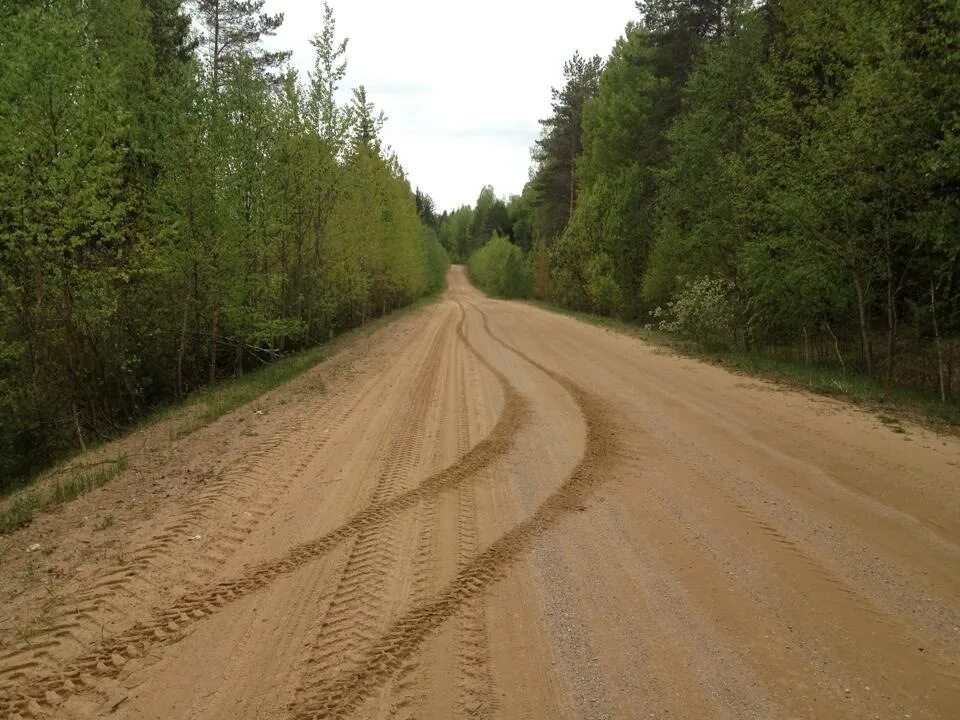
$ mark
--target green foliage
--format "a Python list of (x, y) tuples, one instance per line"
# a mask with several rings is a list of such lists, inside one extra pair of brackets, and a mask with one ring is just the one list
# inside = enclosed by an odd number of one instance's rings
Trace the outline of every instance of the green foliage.
[(785, 0), (757, 3), (746, 0), (639, 0), (642, 22), (629, 24), (594, 83), (591, 64), (577, 58), (566, 66), (567, 86), (554, 94), (554, 111), (533, 151), (535, 164), (530, 182), (510, 207), (514, 237), (531, 250), (537, 296), (577, 309), (643, 321), (653, 314), (667, 327), (700, 343), (799, 355), (807, 362), (864, 372), (891, 385), (897, 380), (937, 390), (944, 402), (960, 390), (960, 233), (960, 57), (955, 40), (960, 34), (960, 13), (955, 2)]
[(582, 187), (589, 187), (602, 175), (612, 175), (624, 168), (639, 163), (649, 164), (651, 151), (658, 151), (650, 133), (657, 133), (650, 121), (655, 109), (654, 94), (661, 84), (654, 72), (655, 48), (648, 32), (639, 26), (629, 23), (622, 37), (618, 38), (609, 58), (600, 75), (597, 96), (585, 103), (583, 120), (583, 152), (577, 163), (577, 171)]
[(576, 166), (582, 148), (583, 116), (587, 102), (597, 94), (602, 63), (599, 55), (588, 59), (576, 53), (563, 67), (565, 82), (563, 88), (552, 88), (552, 115), (540, 121), (543, 128), (541, 136), (536, 142), (532, 154), (535, 163), (529, 200), (535, 210), (533, 217), (534, 235), (550, 239), (557, 238), (568, 222), (575, 206), (577, 193)]
[(506, 204), (496, 196), (492, 186), (487, 186), (482, 189), (472, 213), (468, 239), (464, 257), (468, 257), (494, 234), (508, 235), (511, 229), (511, 225)]
[(423, 263), (426, 276), (426, 293), (437, 293), (445, 287), (446, 276), (449, 265), (449, 256), (442, 246), (435, 230), (429, 226), (422, 230)]
[(114, 435), (163, 403), (329, 338), (441, 287), (446, 260), (435, 236), (426, 232), (421, 210), (397, 159), (381, 150), (378, 134), (383, 118), (360, 88), (350, 106), (337, 105), (337, 88), (345, 69), (345, 42), (336, 42), (332, 12), (327, 8), (325, 30), (313, 39), (318, 58), (306, 84), (282, 66), (287, 53), (266, 51), (260, 41), (277, 30), (283, 17), (263, 13), (263, 0), (196, 3), (198, 46), (191, 39), (185, 3), (177, 0), (119, 0), (109, 3), (25, 3), (8, 10), (0, 27), (0, 122), (11, 131), (0, 135), (0, 385), (0, 490), (74, 449)]
[(611, 175), (603, 174), (584, 190), (570, 223), (554, 246), (551, 258), (557, 299), (570, 307), (619, 316), (636, 316), (639, 312), (639, 278), (648, 252), (651, 218), (637, 196), (646, 186), (643, 180), (645, 171), (639, 166), (631, 165)]
[(441, 223), (439, 233), (440, 242), (453, 261), (462, 262), (469, 256), (471, 226), (474, 212), (470, 206), (463, 206), (450, 213), (445, 213), (441, 218)]
[(735, 339), (735, 309), (732, 301), (733, 289), (729, 282), (719, 278), (704, 277), (691, 281), (682, 287), (665, 307), (656, 307), (652, 314), (660, 330), (696, 342), (701, 349), (716, 349), (730, 346)]
[(511, 196), (507, 204), (507, 212), (509, 221), (511, 238), (515, 244), (522, 248), (525, 252), (529, 252), (537, 240), (535, 233), (534, 218), (534, 209), (533, 187), (529, 185), (524, 188), (523, 194)]
[(739, 260), (743, 242), (751, 228), (750, 203), (755, 192), (742, 154), (746, 143), (745, 137), (750, 125), (765, 39), (763, 22), (759, 15), (747, 15), (728, 42), (706, 48), (703, 62), (689, 78), (683, 89), (683, 97), (687, 110), (677, 118), (668, 134), (672, 155), (671, 161), (658, 175), (657, 222), (653, 247), (646, 267), (643, 292), (645, 300), (652, 306), (666, 302), (677, 289), (677, 280), (718, 273), (734, 284), (740, 280)]
[(261, 12), (267, 0), (196, 0), (196, 12), (202, 26), (201, 38), (206, 60), (211, 70), (212, 83), (215, 91), (219, 89), (224, 79), (223, 68), (237, 62), (249, 61), (260, 71), (276, 67), (290, 56), (290, 52), (267, 52), (259, 44), (264, 36), (272, 36), (281, 25), (284, 17), (282, 13), (272, 15)]
[[(645, 310), (641, 286), (656, 233), (658, 178), (667, 159), (667, 129), (679, 110), (680, 87), (701, 37), (685, 25), (672, 29), (666, 26), (679, 13), (686, 24), (689, 19), (682, 3), (659, 2), (660, 21), (653, 23), (651, 14), (646, 25), (628, 24), (623, 36), (618, 39), (600, 76), (597, 94), (584, 105), (582, 153), (577, 162), (578, 197), (573, 212), (555, 248), (553, 258), (557, 298), (569, 306), (621, 316), (642, 317)], [(609, 265), (610, 271), (598, 277), (599, 264)]]
[(435, 231), (439, 230), (440, 224), (440, 218), (436, 213), (435, 203), (430, 195), (423, 193), (417, 188), (415, 191), (415, 201), (418, 214), (425, 226)]
[(443, 213), (438, 219), (439, 228), (438, 232), (441, 243), (451, 257), (458, 262), (464, 262), (495, 233), (511, 237), (514, 231), (514, 218), (511, 208), (515, 209), (515, 203), (511, 200), (510, 208), (503, 199), (497, 197), (492, 186), (485, 186), (481, 191), (474, 207), (464, 206), (451, 213)]
[(490, 240), (472, 254), (469, 260), (468, 268), (472, 281), (490, 295), (506, 298), (525, 298), (531, 296), (533, 280), (530, 268), (522, 250), (501, 235), (495, 233)]

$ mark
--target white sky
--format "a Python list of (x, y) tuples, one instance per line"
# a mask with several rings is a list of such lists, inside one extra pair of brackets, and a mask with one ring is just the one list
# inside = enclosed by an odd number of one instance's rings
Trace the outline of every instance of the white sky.
[[(412, 184), (433, 196), (439, 211), (473, 203), (484, 184), (492, 184), (498, 195), (518, 194), (527, 180), (531, 147), (539, 132), (538, 119), (550, 114), (550, 87), (562, 85), (562, 64), (578, 49), (585, 57), (597, 53), (606, 58), (628, 21), (639, 18), (633, 0), (490, 0), (480, 3), (451, 0), (332, 0), (339, 38), (348, 37), (348, 74), (344, 83), (345, 99), (351, 88), (363, 83), (372, 102), (389, 116), (382, 139), (395, 150)], [(268, 0), (265, 11), (285, 13), (285, 23), (270, 45), (294, 51), (292, 62), (304, 78), (313, 61), (308, 38), (322, 29), (322, 0)]]

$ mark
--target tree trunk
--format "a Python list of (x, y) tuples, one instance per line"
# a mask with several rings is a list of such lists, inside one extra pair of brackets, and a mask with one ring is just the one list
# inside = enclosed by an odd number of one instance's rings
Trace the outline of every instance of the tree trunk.
[(840, 349), (838, 339), (829, 323), (830, 322), (825, 322), (826, 329), (833, 339), (835, 351), (842, 368), (843, 373), (846, 374), (846, 365)]
[(177, 397), (181, 398), (183, 394), (183, 368), (184, 358), (188, 336), (188, 324), (190, 301), (189, 296), (184, 303), (182, 318), (181, 332), (177, 358), (176, 381), (176, 389)]
[(887, 283), (887, 309), (888, 327), (887, 350), (887, 358), (888, 362), (886, 380), (887, 387), (892, 384), (893, 379), (898, 321), (895, 304), (896, 288), (895, 290), (892, 268), (888, 254), (887, 265), (888, 274)]
[(74, 423), (74, 428), (81, 452), (86, 452), (86, 446), (81, 427), (79, 416), (80, 416), (77, 404), (74, 399), (71, 403), (72, 416)]
[[(568, 214), (564, 226), (568, 225), (573, 217), (576, 193), (576, 160), (579, 155), (579, 151), (576, 134), (575, 133), (572, 141), (570, 167), (570, 174)], [(579, 128), (579, 119), (577, 126)]]
[(858, 316), (861, 336), (861, 340), (868, 374), (873, 375), (873, 361), (869, 333), (868, 321), (866, 312), (865, 297), (862, 281), (858, 273), (854, 273), (853, 279), (857, 300)]
[(242, 364), (243, 358), (243, 343), (238, 344), (235, 352), (234, 365), (234, 377), (240, 377), (243, 375), (243, 368)]
[(215, 302), (214, 307), (211, 332), (211, 341), (209, 361), (209, 385), (215, 384), (217, 375), (217, 360), (219, 337), (219, 308)]
[(220, 11), (219, 2), (216, 2), (214, 12), (214, 47), (212, 61), (212, 72), (214, 96), (217, 96), (219, 92), (219, 71), (221, 46), (220, 31), (220, 19), (221, 15)]
[(64, 306), (62, 321), (65, 338), (64, 351), (67, 368), (67, 384), (68, 400), (75, 433), (81, 451), (86, 452), (86, 446), (82, 431), (78, 401), (79, 389), (78, 371), (77, 332), (74, 321), (72, 292), (66, 282), (62, 290)]
[(946, 388), (942, 348), (936, 312), (935, 293), (935, 288), (932, 279), (930, 285), (930, 297), (932, 320), (937, 356), (939, 387), (941, 401), (946, 403)]

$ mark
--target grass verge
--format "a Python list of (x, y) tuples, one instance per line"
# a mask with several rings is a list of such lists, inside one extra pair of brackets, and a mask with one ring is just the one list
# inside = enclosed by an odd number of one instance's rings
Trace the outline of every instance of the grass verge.
[[(340, 334), (327, 342), (268, 364), (240, 376), (197, 391), (178, 403), (166, 406), (150, 414), (130, 430), (127, 435), (163, 422), (170, 423), (170, 440), (182, 438), (293, 379), (326, 359), (347, 341), (366, 336), (404, 315), (429, 305), (440, 298), (442, 291), (438, 291), (363, 325)], [(36, 514), (56, 507), (107, 483), (127, 467), (127, 457), (123, 456), (89, 465), (77, 462), (81, 456), (76, 456), (57, 467), (28, 479), (0, 499), (0, 535), (9, 533), (29, 524)], [(91, 447), (88, 453), (96, 451), (98, 447)]]
[(742, 351), (702, 351), (693, 343), (681, 340), (661, 332), (618, 320), (567, 309), (539, 301), (526, 301), (534, 306), (638, 338), (669, 349), (683, 355), (716, 364), (737, 372), (774, 381), (783, 385), (845, 400), (877, 413), (880, 420), (898, 430), (898, 418), (918, 422), (939, 431), (960, 432), (960, 404), (948, 401), (944, 402), (934, 393), (903, 386), (886, 386), (882, 381), (860, 374)]
[(26, 488), (16, 493), (8, 503), (0, 509), (0, 534), (6, 534), (28, 525), (36, 514), (62, 504), (105, 484), (127, 467), (127, 457), (121, 457), (98, 464), (97, 469), (89, 468), (71, 468), (64, 477), (59, 477), (51, 484), (38, 488)]
[(438, 291), (372, 321), (337, 335), (329, 341), (265, 365), (241, 376), (222, 381), (213, 386), (199, 390), (178, 404), (166, 407), (148, 416), (137, 428), (144, 428), (175, 417), (181, 418), (181, 422), (171, 429), (171, 439), (182, 438), (298, 376), (328, 358), (342, 343), (368, 335), (404, 315), (433, 303), (440, 298), (442, 291)]

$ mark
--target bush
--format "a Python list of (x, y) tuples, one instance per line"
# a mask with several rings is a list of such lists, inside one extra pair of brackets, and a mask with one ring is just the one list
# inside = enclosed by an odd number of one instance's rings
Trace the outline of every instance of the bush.
[(449, 258), (438, 237), (437, 233), (431, 228), (425, 227), (422, 234), (423, 242), (424, 263), (427, 276), (427, 292), (438, 292), (444, 288), (446, 280), (446, 275), (449, 264)]
[(472, 254), (468, 263), (468, 270), (472, 281), (490, 295), (506, 298), (527, 298), (532, 294), (533, 281), (531, 271), (522, 250), (507, 239), (495, 233), (490, 240)]
[(735, 308), (732, 298), (733, 288), (731, 282), (717, 278), (703, 277), (683, 285), (666, 307), (657, 307), (652, 314), (660, 330), (694, 341), (703, 349), (721, 349), (727, 347), (735, 338)]
[(616, 315), (623, 304), (621, 290), (615, 278), (615, 268), (612, 259), (605, 253), (600, 253), (593, 256), (588, 260), (584, 269), (584, 276), (586, 280), (586, 292), (591, 302), (593, 311), (605, 315)]

